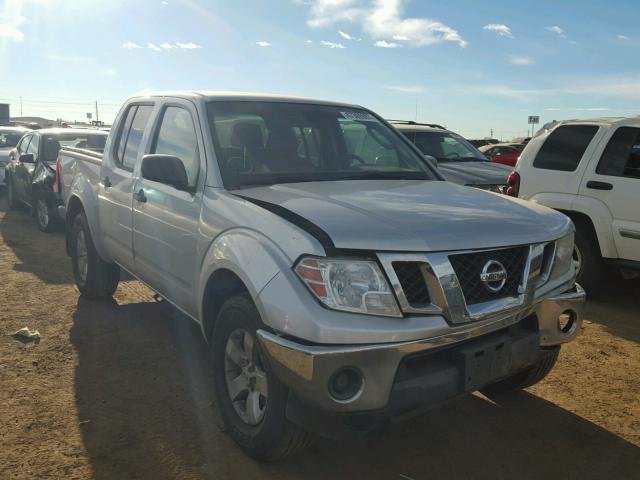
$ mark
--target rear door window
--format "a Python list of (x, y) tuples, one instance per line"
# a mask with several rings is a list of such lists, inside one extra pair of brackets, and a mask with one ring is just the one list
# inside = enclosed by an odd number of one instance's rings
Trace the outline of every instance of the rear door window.
[(153, 109), (153, 105), (131, 105), (125, 117), (118, 139), (116, 153), (116, 162), (123, 168), (130, 171), (134, 168), (144, 133), (150, 119), (151, 113)]
[(576, 170), (589, 144), (597, 132), (599, 127), (594, 125), (565, 125), (557, 128), (551, 133), (539, 151), (532, 165), (536, 168), (568, 172)]
[(640, 180), (640, 128), (626, 127), (620, 127), (615, 132), (607, 145), (597, 166), (596, 173), (603, 175), (635, 178)]

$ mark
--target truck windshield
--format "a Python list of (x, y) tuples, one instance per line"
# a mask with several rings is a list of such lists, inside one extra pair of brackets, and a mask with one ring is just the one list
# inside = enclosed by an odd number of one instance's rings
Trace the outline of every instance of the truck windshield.
[(405, 132), (406, 135), (413, 141), (423, 154), (432, 156), (439, 161), (485, 161), (489, 160), (485, 156), (466, 140), (461, 136), (447, 132), (442, 132), (435, 131), (431, 132)]
[(21, 138), (24, 132), (19, 132), (7, 130), (0, 129), (0, 148), (11, 148), (16, 146), (18, 142)]
[(422, 158), (403, 141), (398, 134), (366, 110), (335, 106), (274, 102), (228, 101), (216, 101), (208, 104), (208, 114), (220, 169), (226, 188), (238, 188), (243, 186), (314, 181), (375, 179), (412, 179), (431, 180), (436, 178)]

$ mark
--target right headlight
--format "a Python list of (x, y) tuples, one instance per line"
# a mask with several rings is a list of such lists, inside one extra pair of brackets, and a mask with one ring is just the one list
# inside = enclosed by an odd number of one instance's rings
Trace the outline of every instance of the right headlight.
[(360, 259), (333, 259), (327, 258), (305, 257), (300, 260), (295, 268), (295, 272), (315, 297), (326, 306), (331, 309), (364, 314), (398, 317), (402, 316), (394, 295), (384, 275), (375, 261)]

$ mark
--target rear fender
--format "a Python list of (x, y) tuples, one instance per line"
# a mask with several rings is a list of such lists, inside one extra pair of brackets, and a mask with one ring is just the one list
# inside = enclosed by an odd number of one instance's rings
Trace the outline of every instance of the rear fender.
[[(67, 216), (66, 220), (67, 230), (67, 243), (69, 240), (69, 233), (73, 225), (73, 219), (79, 211), (84, 211), (95, 248), (101, 258), (107, 262), (112, 262), (111, 258), (104, 246), (102, 240), (103, 237), (100, 230), (99, 213), (99, 200), (96, 190), (86, 177), (80, 174), (73, 181), (71, 185), (69, 198), (67, 202)], [(78, 209), (78, 201), (81, 209)]]

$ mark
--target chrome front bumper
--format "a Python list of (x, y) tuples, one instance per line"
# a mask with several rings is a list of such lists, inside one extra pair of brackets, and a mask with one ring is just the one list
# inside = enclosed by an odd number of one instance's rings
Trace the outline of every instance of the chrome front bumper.
[[(340, 346), (304, 345), (273, 334), (264, 330), (258, 330), (258, 337), (277, 376), (302, 400), (330, 413), (350, 413), (384, 409), (387, 405), (399, 365), (404, 357), (437, 348), (455, 345), (509, 327), (534, 314), (538, 320), (539, 343), (540, 347), (550, 347), (574, 340), (580, 329), (585, 298), (585, 291), (577, 283), (574, 289), (540, 301), (529, 309), (496, 321), (470, 323), (468, 328), (432, 338), (414, 341), (367, 345), (348, 345)], [(338, 401), (329, 394), (329, 382), (335, 372), (344, 367), (356, 369), (363, 377), (363, 385), (358, 394), (348, 401)], [(559, 329), (558, 318), (562, 312), (570, 312), (572, 323), (565, 333)]]

